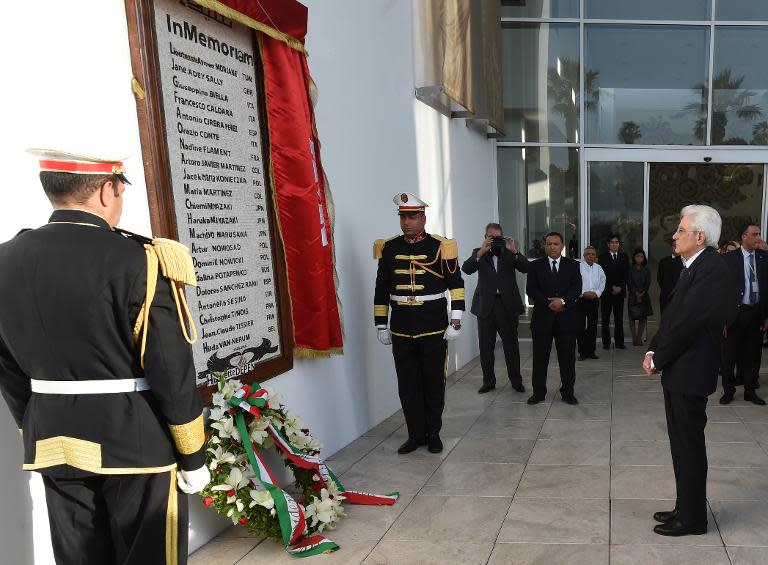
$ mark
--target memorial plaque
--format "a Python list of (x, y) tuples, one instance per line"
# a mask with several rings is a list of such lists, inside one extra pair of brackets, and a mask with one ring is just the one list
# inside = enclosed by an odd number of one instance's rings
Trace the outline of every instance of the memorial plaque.
[[(141, 53), (134, 53), (134, 69), (144, 76), (146, 99), (138, 103), (154, 233), (173, 236), (191, 249), (199, 286), (187, 289), (187, 300), (200, 337), (193, 347), (199, 387), (212, 387), (217, 372), (246, 381), (267, 377), (290, 368), (292, 361), (283, 257), (274, 217), (268, 158), (259, 57), (255, 31), (187, 0), (158, 0), (152, 3), (128, 1), (129, 27), (136, 25), (136, 33), (131, 33), (133, 48), (140, 47)], [(138, 14), (135, 22), (131, 22), (131, 12)], [(147, 152), (157, 157), (147, 162)]]

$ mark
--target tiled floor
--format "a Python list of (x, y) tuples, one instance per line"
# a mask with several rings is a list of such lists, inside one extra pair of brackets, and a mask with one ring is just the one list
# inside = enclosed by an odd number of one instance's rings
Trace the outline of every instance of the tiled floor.
[[(476, 394), (482, 378), (477, 358), (449, 380), (443, 430), (444, 452), (435, 456), (422, 449), (406, 456), (397, 455), (396, 448), (407, 437), (401, 413), (397, 413), (333, 456), (328, 462), (349, 488), (379, 492), (399, 491), (403, 498), (393, 507), (346, 506), (347, 518), (328, 536), (342, 547), (335, 553), (312, 558), (316, 563), (351, 564), (419, 563), (584, 565), (679, 565), (768, 565), (768, 407), (757, 407), (740, 399), (725, 407), (718, 405), (719, 391), (709, 399), (707, 434), (709, 463), (709, 533), (701, 536), (666, 538), (653, 534), (653, 511), (673, 508), (674, 487), (659, 379), (644, 377), (640, 368), (643, 349), (630, 347), (625, 351), (598, 351), (601, 359), (577, 363), (576, 406), (565, 405), (558, 397), (558, 367), (550, 366), (548, 400), (534, 407), (524, 403), (530, 393), (517, 393), (508, 386), (502, 356), (497, 353), (498, 389), (485, 395)], [(248, 536), (234, 527), (192, 555), (190, 565), (248, 565), (294, 562), (277, 544)], [(520, 343), (525, 384), (530, 392), (531, 341)]]

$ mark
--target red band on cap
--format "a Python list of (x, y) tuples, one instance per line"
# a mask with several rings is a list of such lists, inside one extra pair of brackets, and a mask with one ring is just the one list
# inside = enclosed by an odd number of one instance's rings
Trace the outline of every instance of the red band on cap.
[(417, 206), (404, 206), (402, 205), (398, 207), (401, 210), (420, 210), (424, 209), (425, 205)]
[(88, 163), (67, 161), (39, 160), (41, 170), (59, 172), (65, 172), (87, 174), (119, 174), (124, 172), (123, 166), (123, 162), (95, 163)]

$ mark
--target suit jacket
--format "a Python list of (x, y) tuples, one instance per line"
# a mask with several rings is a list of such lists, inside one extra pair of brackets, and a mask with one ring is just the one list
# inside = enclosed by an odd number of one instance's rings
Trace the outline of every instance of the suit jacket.
[[(761, 250), (755, 250), (755, 261), (756, 271), (759, 293), (759, 303), (762, 320), (768, 319), (768, 254)], [(743, 254), (740, 248), (726, 254), (724, 258), (730, 272), (734, 279), (734, 283), (737, 287), (738, 293), (736, 297), (737, 305), (742, 303), (744, 294), (745, 285), (744, 262)]]
[(660, 289), (660, 294), (659, 296), (661, 308), (665, 308), (669, 301), (669, 298), (673, 289), (676, 284), (683, 267), (681, 257), (668, 255), (664, 257), (659, 261), (657, 275), (657, 279)]
[(722, 276), (726, 267), (724, 258), (713, 248), (707, 247), (696, 259), (689, 269), (684, 269), (672, 294), (658, 331), (649, 344), (648, 350), (654, 352), (653, 361), (656, 368), (662, 371), (662, 385), (671, 391), (698, 396), (708, 396), (716, 390), (718, 372), (720, 364), (720, 347), (724, 325), (735, 317), (737, 289), (734, 284), (734, 277)]
[(613, 296), (611, 290), (611, 286), (621, 286), (623, 291), (617, 296), (626, 297), (626, 289), (629, 270), (629, 258), (625, 253), (618, 251), (616, 261), (614, 261), (610, 252), (603, 253), (598, 257), (598, 262), (603, 269), (606, 276), (606, 284), (605, 291), (603, 296)]
[(478, 260), (477, 255), (479, 248), (475, 248), (470, 257), (463, 263), (462, 270), (468, 276), (478, 271), (478, 280), (472, 300), (471, 312), (478, 317), (483, 318), (492, 315), (493, 307), (497, 290), (506, 309), (511, 315), (518, 316), (525, 311), (517, 283), (515, 271), (527, 273), (529, 269), (529, 262), (521, 253), (513, 254), (504, 248), (498, 258), (498, 270), (494, 268), (492, 252), (487, 252)]
[[(141, 340), (135, 341), (132, 333), (146, 296), (147, 266), (143, 241), (132, 240), (111, 229), (107, 222), (95, 215), (75, 210), (56, 210), (44, 227), (24, 232), (0, 246), (0, 389), (19, 428), (23, 428), (24, 468), (53, 476), (81, 476), (94, 474), (136, 474), (162, 472), (180, 465), (189, 471), (204, 464), (202, 404), (195, 386), (195, 373), (191, 349), (181, 333), (177, 311), (168, 280), (158, 275), (156, 293), (151, 305), (143, 369), (140, 363)], [(128, 379), (146, 377), (152, 391), (122, 393), (69, 395), (32, 393), (30, 379), (65, 381)]]
[[(582, 283), (579, 265), (578, 261), (563, 257), (558, 258), (558, 272), (556, 276), (551, 272), (549, 258), (545, 257), (530, 263), (527, 281), (526, 292), (534, 306), (531, 322), (531, 333), (544, 333), (551, 332), (557, 323), (561, 330), (577, 332), (579, 328), (579, 319), (576, 301), (581, 294)], [(550, 297), (559, 297), (565, 299), (565, 309), (559, 313), (552, 312), (548, 307)]]

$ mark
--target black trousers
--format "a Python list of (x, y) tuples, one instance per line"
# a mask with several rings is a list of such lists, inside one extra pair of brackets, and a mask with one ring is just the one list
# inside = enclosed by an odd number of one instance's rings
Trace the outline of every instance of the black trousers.
[(735, 370), (742, 377), (745, 391), (753, 391), (757, 388), (762, 351), (762, 340), (760, 307), (741, 305), (739, 309), (736, 319), (728, 329), (727, 337), (724, 341), (722, 352), (722, 381), (724, 393), (732, 395), (735, 391)]
[(665, 388), (664, 393), (667, 426), (676, 484), (676, 506), (679, 520), (686, 526), (697, 527), (707, 525), (706, 482), (708, 468), (705, 441), (706, 411), (707, 397), (693, 396), (671, 391)]
[(534, 396), (545, 397), (547, 390), (547, 374), (553, 339), (554, 339), (560, 371), (561, 386), (560, 391), (562, 396), (569, 396), (574, 394), (575, 374), (575, 363), (576, 333), (572, 331), (564, 331), (556, 322), (551, 331), (532, 331), (533, 347), (533, 368), (532, 381)]
[(187, 496), (177, 490), (176, 470), (161, 473), (136, 475), (102, 475), (69, 479), (43, 477), (49, 516), (53, 549), (57, 565), (183, 565), (187, 564), (188, 530), (188, 515)]
[(588, 300), (581, 298), (577, 302), (580, 321), (580, 330), (578, 334), (578, 350), (580, 355), (585, 356), (595, 355), (597, 330), (599, 299)]
[(518, 336), (518, 316), (509, 314), (504, 305), (500, 295), (496, 295), (492, 311), (489, 316), (482, 318), (478, 317), (478, 325), (479, 345), (484, 385), (496, 385), (496, 379), (494, 370), (496, 337), (497, 333), (501, 338), (509, 380), (513, 384), (523, 384), (520, 369), (520, 358)]
[(441, 429), (445, 395), (445, 381), (447, 365), (447, 343), (442, 333), (416, 338), (409, 338), (392, 335), (392, 348), (398, 382), (398, 391), (405, 418), (410, 439), (422, 440), (425, 436), (438, 434)]
[(610, 289), (606, 288), (600, 299), (602, 323), (602, 340), (604, 347), (609, 347), (611, 342), (610, 323), (611, 314), (613, 314), (614, 322), (614, 338), (615, 344), (623, 344), (624, 340), (623, 325), (623, 315), (624, 297), (621, 295), (614, 295), (610, 293)]

